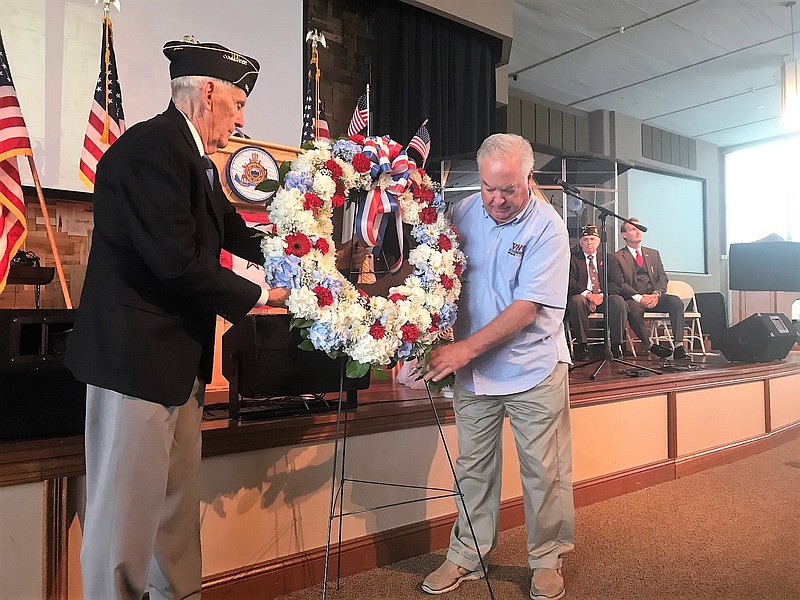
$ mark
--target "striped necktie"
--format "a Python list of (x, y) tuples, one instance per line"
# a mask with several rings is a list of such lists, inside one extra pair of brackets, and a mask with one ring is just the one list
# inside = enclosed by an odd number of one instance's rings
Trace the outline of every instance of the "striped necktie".
[(588, 272), (592, 287), (592, 292), (596, 294), (601, 292), (598, 274), (595, 264), (594, 255), (591, 255), (588, 260)]

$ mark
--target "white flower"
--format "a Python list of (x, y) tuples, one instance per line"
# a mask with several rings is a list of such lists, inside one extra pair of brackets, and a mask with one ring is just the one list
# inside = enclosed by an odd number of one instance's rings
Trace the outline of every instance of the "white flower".
[(328, 200), (332, 197), (336, 189), (336, 185), (332, 178), (328, 174), (318, 171), (314, 176), (312, 189), (319, 197)]
[(288, 309), (295, 317), (307, 319), (317, 319), (318, 305), (316, 294), (306, 287), (300, 288), (292, 289), (286, 303)]

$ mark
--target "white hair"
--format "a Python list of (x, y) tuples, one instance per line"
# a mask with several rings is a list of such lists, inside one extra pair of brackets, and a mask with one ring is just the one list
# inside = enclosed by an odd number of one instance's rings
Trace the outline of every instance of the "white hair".
[(230, 82), (208, 76), (194, 75), (188, 75), (175, 78), (171, 80), (171, 96), (173, 103), (183, 111), (188, 116), (190, 120), (202, 117), (205, 111), (205, 106), (200, 100), (201, 90), (206, 81), (211, 81), (224, 89), (237, 87)]
[(534, 164), (534, 160), (533, 151), (530, 142), (526, 139), (516, 134), (504, 133), (498, 133), (487, 137), (481, 145), (476, 156), (479, 166), (483, 159), (507, 159), (512, 156), (516, 156), (520, 159), (520, 164), (523, 175), (527, 178), (532, 171)]

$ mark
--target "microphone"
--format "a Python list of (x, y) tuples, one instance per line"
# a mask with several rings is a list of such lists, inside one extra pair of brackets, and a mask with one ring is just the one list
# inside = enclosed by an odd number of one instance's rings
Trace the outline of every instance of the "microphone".
[(643, 232), (647, 232), (648, 228), (645, 226), (637, 222), (627, 221), (625, 221), (629, 224), (633, 226)]
[(570, 193), (580, 195), (580, 190), (576, 187), (571, 185), (562, 179), (558, 178), (556, 181), (557, 185), (561, 186), (565, 191)]

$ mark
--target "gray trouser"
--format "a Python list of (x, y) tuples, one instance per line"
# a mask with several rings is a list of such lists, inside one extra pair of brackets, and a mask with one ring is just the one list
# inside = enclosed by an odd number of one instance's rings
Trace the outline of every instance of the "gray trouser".
[[(552, 373), (537, 386), (524, 392), (502, 396), (476, 395), (456, 384), (454, 403), (460, 455), (456, 463), (456, 473), (482, 557), (486, 558), (497, 542), (502, 470), (502, 434), (504, 417), (507, 413), (517, 447), (523, 491), (527, 539), (528, 561), (531, 568), (560, 568), (562, 555), (572, 550), (574, 543), (574, 509), (572, 487), (572, 457), (569, 413), (568, 366), (559, 362)], [(458, 517), (452, 530), (448, 559), (469, 570), (479, 569), (479, 559), (461, 501), (457, 497)]]
[(199, 509), (199, 473), (201, 453), (201, 422), (205, 385), (197, 379), (188, 401), (180, 407), (168, 407), (88, 385), (85, 441), (86, 461), (86, 509), (81, 556), (84, 596), (86, 600), (140, 600), (148, 585), (151, 600), (198, 599), (200, 595), (202, 573), (201, 568)]

